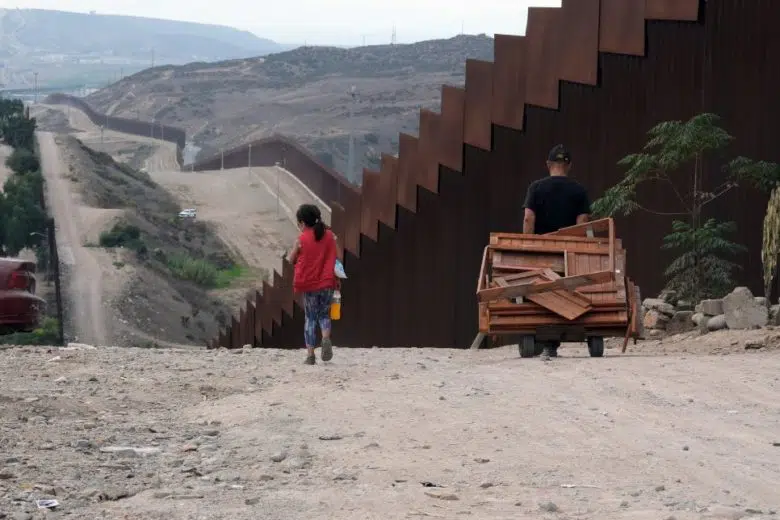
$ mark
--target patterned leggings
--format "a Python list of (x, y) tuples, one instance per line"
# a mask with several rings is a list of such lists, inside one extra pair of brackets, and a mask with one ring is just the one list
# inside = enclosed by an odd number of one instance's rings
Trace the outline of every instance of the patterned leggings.
[(326, 289), (313, 292), (308, 292), (303, 294), (305, 317), (304, 335), (307, 348), (314, 348), (317, 344), (317, 325), (319, 324), (321, 331), (331, 331), (330, 307), (334, 291), (330, 289)]

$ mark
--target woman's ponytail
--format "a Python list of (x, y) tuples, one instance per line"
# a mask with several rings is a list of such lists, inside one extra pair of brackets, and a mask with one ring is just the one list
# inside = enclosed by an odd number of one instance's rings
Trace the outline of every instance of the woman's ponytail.
[(324, 237), (326, 229), (324, 222), (319, 218), (316, 222), (313, 228), (315, 239), (318, 243)]

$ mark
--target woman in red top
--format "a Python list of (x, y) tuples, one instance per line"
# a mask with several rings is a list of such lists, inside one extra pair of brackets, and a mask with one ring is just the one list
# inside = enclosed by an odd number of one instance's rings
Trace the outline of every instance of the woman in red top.
[(303, 295), (305, 318), (304, 336), (308, 353), (305, 363), (309, 365), (316, 364), (315, 350), (317, 343), (317, 325), (319, 325), (322, 335), (322, 346), (321, 357), (323, 361), (329, 361), (333, 357), (331, 333), (330, 306), (337, 280), (334, 270), (337, 256), (336, 239), (334, 234), (327, 228), (322, 220), (320, 209), (316, 205), (304, 204), (299, 207), (296, 214), (300, 235), (288, 259), (294, 266), (294, 293)]

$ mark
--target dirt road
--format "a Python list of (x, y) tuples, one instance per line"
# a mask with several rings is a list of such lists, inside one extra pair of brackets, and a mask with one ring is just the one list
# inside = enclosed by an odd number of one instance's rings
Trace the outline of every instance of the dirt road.
[[(291, 247), (297, 235), (295, 212), (300, 203), (318, 203), (312, 194), (286, 171), (279, 168), (263, 168), (255, 167), (250, 170), (246, 168), (205, 172), (149, 171), (153, 179), (177, 197), (182, 206), (196, 208), (198, 212), (198, 219), (214, 223), (220, 236), (249, 266), (281, 270), (281, 254)], [(330, 222), (330, 213), (328, 207), (320, 203), (325, 221)], [(279, 194), (277, 207), (277, 186)]]
[[(623, 357), (610, 350), (604, 359), (589, 359), (585, 348), (562, 348), (563, 357), (548, 363), (518, 359), (515, 347), (487, 351), (415, 349), (337, 349), (332, 364), (305, 367), (300, 351), (249, 350), (239, 355), (222, 351), (126, 349), (78, 351), (20, 349), (0, 352), (3, 456), (0, 467), (0, 513), (33, 513), (32, 498), (56, 498), (73, 518), (248, 520), (529, 519), (639, 520), (770, 519), (780, 508), (780, 385), (780, 351), (772, 346), (750, 353), (734, 335), (714, 333), (707, 349), (694, 341), (635, 347)], [(722, 354), (714, 355), (682, 354), (684, 348)]]
[(95, 124), (81, 111), (71, 107), (60, 105), (36, 105), (33, 109), (33, 115), (42, 114), (46, 111), (56, 111), (65, 115), (70, 128), (74, 130), (73, 135), (80, 140), (87, 146), (95, 150), (107, 153), (120, 162), (126, 162), (132, 166), (149, 170), (178, 170), (179, 166), (176, 152), (176, 144), (143, 136), (132, 135), (101, 128)]
[(108, 342), (107, 321), (104, 309), (101, 266), (91, 251), (84, 247), (85, 232), (79, 207), (74, 201), (68, 180), (64, 176), (68, 170), (63, 162), (53, 134), (39, 131), (38, 136), (43, 174), (47, 183), (47, 198), (51, 215), (55, 218), (59, 256), (65, 272), (68, 309), (75, 335), (79, 341), (103, 345)]

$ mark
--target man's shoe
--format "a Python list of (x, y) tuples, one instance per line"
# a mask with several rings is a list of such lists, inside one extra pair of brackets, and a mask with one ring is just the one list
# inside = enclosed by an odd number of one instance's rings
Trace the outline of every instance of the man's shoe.
[(306, 357), (304, 364), (307, 365), (315, 365), (316, 363), (316, 358), (314, 354), (311, 354)]

